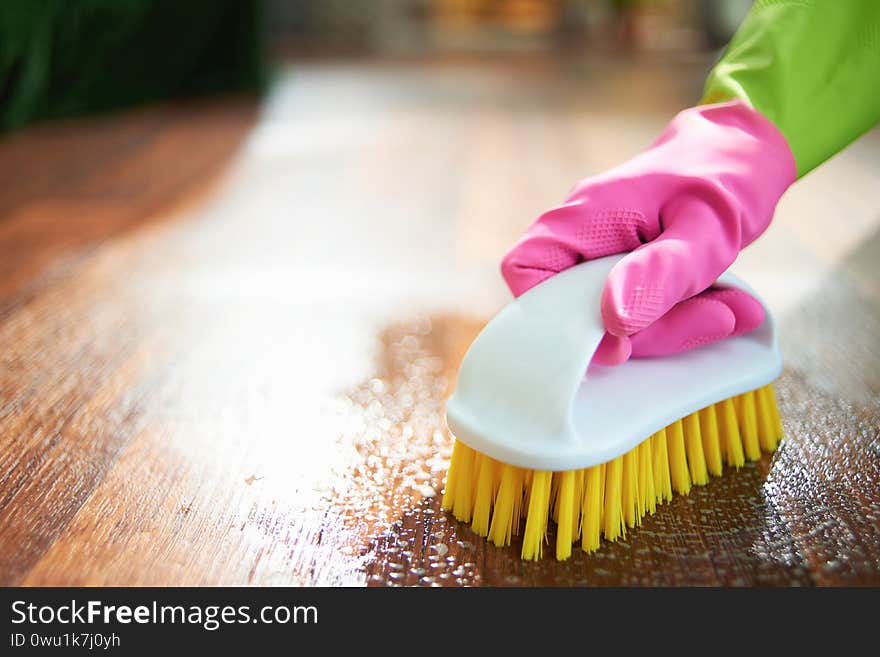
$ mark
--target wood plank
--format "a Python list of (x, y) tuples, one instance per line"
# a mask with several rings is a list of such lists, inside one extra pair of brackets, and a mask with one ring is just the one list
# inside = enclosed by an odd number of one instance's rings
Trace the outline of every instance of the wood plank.
[[(875, 348), (880, 321), (880, 220), (874, 204), (880, 173), (868, 166), (879, 140), (875, 133), (792, 190), (772, 227), (742, 258), (740, 272), (765, 292), (780, 321), (787, 366), (778, 388), (787, 437), (780, 451), (663, 506), (626, 540), (565, 561), (521, 562), (517, 547), (493, 548), (438, 508), (451, 442), (442, 411), (465, 348), (507, 296), (496, 270), (501, 254), (541, 209), (558, 201), (576, 179), (601, 170), (643, 147), (674, 111), (693, 97), (706, 63), (567, 61), (537, 58), (522, 61), (311, 62), (284, 74), (259, 116), (254, 102), (238, 99), (168, 106), (25, 130), (0, 141), (0, 228), (0, 583), (14, 585), (193, 584), (518, 585), (819, 585), (880, 584), (880, 355)], [(830, 192), (841, 216), (832, 242), (814, 239), (827, 224)]]

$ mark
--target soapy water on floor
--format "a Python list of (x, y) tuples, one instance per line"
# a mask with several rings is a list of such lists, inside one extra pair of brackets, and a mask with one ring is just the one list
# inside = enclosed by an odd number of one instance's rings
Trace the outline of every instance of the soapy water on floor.
[(344, 413), (355, 419), (341, 442), (350, 451), (348, 470), (341, 474), (331, 505), (345, 527), (364, 541), (358, 551), (367, 585), (463, 586), (484, 585), (662, 585), (695, 584), (748, 585), (808, 585), (822, 581), (823, 573), (854, 582), (877, 577), (880, 572), (880, 510), (858, 513), (865, 500), (852, 499), (852, 487), (879, 489), (877, 422), (809, 387), (797, 371), (786, 370), (777, 386), (788, 438), (777, 453), (721, 477), (664, 506), (629, 534), (628, 540), (604, 544), (597, 554), (587, 555), (577, 550), (568, 562), (556, 562), (549, 554), (536, 564), (520, 561), (518, 541), (508, 548), (493, 547), (439, 508), (443, 481), (453, 441), (445, 425), (444, 403), (453, 386), (458, 363), (484, 322), (468, 317), (434, 316), (394, 325), (382, 334), (375, 376), (346, 394)]

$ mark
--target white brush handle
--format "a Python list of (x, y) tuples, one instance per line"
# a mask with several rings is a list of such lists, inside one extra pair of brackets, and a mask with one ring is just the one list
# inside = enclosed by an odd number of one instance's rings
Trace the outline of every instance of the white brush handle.
[[(777, 377), (783, 367), (771, 316), (767, 312), (763, 326), (751, 333), (664, 358), (632, 359), (620, 366), (592, 368), (587, 379), (587, 368), (605, 332), (600, 310), (600, 297), (609, 272), (623, 256), (616, 255), (581, 263), (546, 280), (510, 303), (484, 328), (463, 358), (454, 395), (447, 404), (447, 421), (454, 434), (468, 445), (499, 460), (524, 467), (560, 470), (580, 468), (606, 461), (628, 451), (647, 436), (679, 418), (722, 399), (765, 385)], [(718, 282), (756, 293), (728, 272)]]
[(484, 328), (468, 351), (460, 367), (455, 395), (449, 403), (454, 405), (457, 399), (467, 399), (468, 406), (479, 410), (481, 423), (504, 425), (515, 414), (519, 432), (534, 435), (536, 440), (554, 440), (561, 443), (574, 438), (571, 409), (574, 398), (592, 358), (605, 332), (600, 310), (600, 297), (609, 272), (623, 256), (610, 256), (583, 263), (563, 271), (528, 291), (507, 306)]

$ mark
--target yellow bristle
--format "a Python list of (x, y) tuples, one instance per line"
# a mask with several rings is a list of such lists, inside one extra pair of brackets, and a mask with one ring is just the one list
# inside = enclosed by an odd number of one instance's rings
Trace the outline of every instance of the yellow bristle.
[[(474, 450), (473, 463), (472, 468), (472, 473), (474, 477), (479, 477), (480, 469), (480, 465), (483, 460), (490, 458), (477, 450)], [(473, 479), (473, 484), (474, 494), (476, 493), (476, 489), (477, 479)]]
[(734, 404), (732, 399), (728, 398), (720, 402), (718, 406), (720, 410), (720, 419), (719, 430), (724, 448), (726, 462), (738, 469), (744, 465), (745, 461), (744, 451)]
[(532, 481), (535, 470), (524, 469), (523, 488), (523, 499), (521, 505), (521, 517), (525, 517), (529, 507), (530, 501)]
[(741, 395), (736, 398), (736, 405), (740, 428), (745, 454), (748, 459), (753, 461), (758, 459), (761, 455), (760, 445), (759, 441), (754, 393), (750, 391)]
[(522, 468), (514, 467), (513, 471), (515, 496), (513, 501), (512, 522), (512, 526), (511, 530), (513, 535), (519, 535), (520, 531), (521, 520), (523, 516), (522, 512), (522, 508), (524, 501), (526, 474), (526, 470)]
[(597, 465), (587, 469), (585, 473), (585, 485), (582, 506), (582, 548), (588, 552), (596, 551), (600, 544), (600, 525), (604, 486), (604, 465)]
[(574, 529), (575, 488), (576, 470), (561, 472), (557, 489), (558, 503), (558, 520), (556, 546), (556, 557), (560, 560), (566, 559), (571, 555)]
[(551, 516), (552, 520), (558, 524), (559, 502), (559, 498), (558, 494), (559, 488), (559, 476), (553, 475), (551, 479), (550, 497), (552, 513)]
[(708, 470), (711, 475), (718, 476), (722, 475), (723, 467), (721, 448), (721, 443), (718, 428), (715, 405), (711, 405), (699, 411), (700, 419), (700, 426), (703, 445), (703, 450)]
[(776, 448), (777, 442), (775, 419), (771, 408), (772, 400), (772, 390), (767, 386), (756, 391), (758, 431), (760, 444), (762, 449), (767, 452), (771, 452)]
[(471, 519), (474, 483), (473, 469), (477, 454), (474, 450), (467, 448), (461, 452), (458, 462), (458, 472), (452, 513), (459, 521), (467, 522)]
[(586, 469), (580, 469), (575, 472), (574, 493), (573, 502), (571, 509), (573, 528), (573, 541), (577, 541), (581, 536), (581, 501), (583, 497), (584, 484), (585, 484)]
[(650, 438), (652, 445), (653, 470), (657, 503), (659, 504), (672, 499), (672, 487), (670, 475), (666, 431), (662, 429)]
[(684, 418), (682, 423), (685, 438), (686, 452), (691, 480), (694, 485), (705, 485), (708, 481), (708, 473), (703, 450), (699, 417), (698, 413), (692, 413)]
[(656, 511), (656, 496), (654, 484), (652, 457), (652, 444), (650, 439), (641, 443), (638, 448), (639, 452), (639, 486), (641, 505), (639, 513), (643, 516), (646, 512), (652, 514)]
[(510, 544), (515, 507), (515, 498), (522, 496), (521, 486), (516, 479), (515, 466), (504, 464), (502, 468), (498, 492), (496, 496), (489, 533), (489, 538), (497, 547)]
[(495, 485), (493, 479), (496, 461), (484, 455), (480, 455), (478, 462), (479, 466), (472, 522), (472, 530), (482, 537), (488, 535), (493, 496)]
[(667, 447), (669, 466), (672, 486), (674, 491), (685, 495), (689, 493), (691, 487), (685, 449), (685, 444), (681, 419), (666, 427)]
[(523, 559), (530, 560), (538, 559), (542, 556), (543, 544), (546, 536), (547, 522), (550, 500), (550, 489), (552, 477), (552, 472), (544, 471), (534, 471), (530, 484), (530, 493), (521, 555)]
[(622, 489), (623, 467), (623, 457), (618, 457), (607, 463), (606, 468), (603, 521), (604, 527), (603, 533), (606, 539), (613, 541), (620, 537), (625, 535), (625, 528), (622, 510)]
[(453, 449), (452, 454), (447, 472), (444, 492), (441, 503), (442, 508), (446, 510), (451, 510), (454, 497), (456, 484), (458, 480), (459, 467), (458, 466), (464, 452), (471, 449), (465, 445), (461, 441), (455, 440), (453, 444)]
[(585, 553), (598, 550), (603, 536), (610, 541), (625, 537), (627, 527), (639, 526), (644, 515), (656, 512), (657, 505), (671, 499), (673, 492), (688, 494), (692, 485), (704, 484), (710, 475), (721, 475), (724, 461), (738, 468), (748, 459), (759, 458), (762, 449), (772, 452), (781, 437), (781, 423), (772, 386), (768, 385), (704, 408), (673, 423), (650, 436), (628, 452), (605, 463), (582, 469), (557, 472), (529, 470), (502, 463), (455, 441), (441, 505), (497, 546), (510, 545), (513, 535), (519, 533), (521, 518), (526, 518), (521, 552), (524, 559), (541, 559), (550, 519), (557, 521), (555, 557), (561, 560), (568, 558), (578, 539)]
[(638, 457), (635, 449), (633, 449), (623, 455), (623, 468), (622, 485), (623, 497), (622, 504), (624, 519), (627, 525), (631, 528), (641, 523), (641, 516), (638, 483)]
[(458, 481), (456, 483), (455, 505), (452, 508), (452, 512), (456, 519), (465, 522), (470, 522), (474, 507), (474, 466), (481, 453), (469, 449), (469, 453), (464, 453), (459, 463)]

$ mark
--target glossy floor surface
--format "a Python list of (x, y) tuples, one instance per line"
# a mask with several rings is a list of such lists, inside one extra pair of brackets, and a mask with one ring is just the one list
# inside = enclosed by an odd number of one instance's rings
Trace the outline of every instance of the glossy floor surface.
[(438, 509), (451, 442), (442, 413), (461, 355), (482, 325), (508, 298), (496, 268), (501, 255), (538, 212), (561, 199), (576, 180), (611, 166), (645, 146), (675, 111), (697, 98), (706, 60), (604, 62), (581, 56), (565, 60), (293, 63), (263, 103), (234, 99), (170, 105), (100, 118), (33, 127), (0, 140), (0, 576), (4, 585), (330, 584), (377, 585), (880, 584), (880, 136), (876, 131), (789, 191), (769, 232), (742, 256), (736, 270), (763, 293), (780, 321), (787, 368), (777, 387), (787, 438), (777, 453), (665, 505), (628, 539), (564, 562), (521, 563), (517, 548), (492, 548)]

